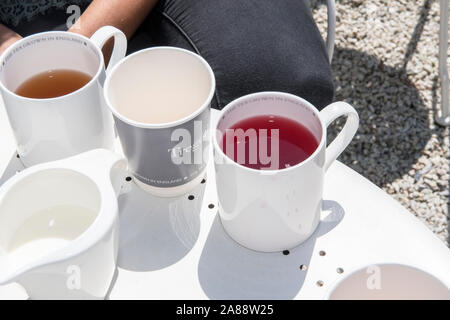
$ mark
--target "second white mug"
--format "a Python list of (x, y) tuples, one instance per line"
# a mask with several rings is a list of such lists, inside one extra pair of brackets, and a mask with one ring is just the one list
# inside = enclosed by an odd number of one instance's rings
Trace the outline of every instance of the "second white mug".
[[(266, 252), (274, 252), (292, 248), (300, 244), (310, 237), (318, 225), (322, 206), (322, 197), (325, 173), (332, 163), (347, 146), (358, 129), (359, 117), (354, 108), (343, 102), (333, 103), (320, 112), (306, 100), (290, 94), (278, 92), (262, 92), (242, 97), (232, 102), (223, 109), (220, 117), (215, 126), (216, 133), (213, 137), (217, 188), (219, 203), (219, 213), (224, 229), (237, 242), (250, 249)], [(225, 131), (241, 120), (262, 115), (269, 115), (285, 117), (298, 122), (308, 129), (319, 143), (316, 151), (305, 160), (293, 166), (277, 170), (257, 170), (241, 165), (227, 156), (222, 149), (222, 138)], [(347, 122), (337, 138), (326, 148), (327, 126), (339, 116), (347, 116)]]

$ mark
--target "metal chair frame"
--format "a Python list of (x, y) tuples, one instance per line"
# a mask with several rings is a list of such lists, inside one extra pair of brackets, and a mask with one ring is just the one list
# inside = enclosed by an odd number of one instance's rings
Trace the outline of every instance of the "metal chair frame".
[(449, 7), (449, 0), (441, 0), (440, 7), (440, 23), (439, 66), (439, 73), (441, 84), (441, 110), (440, 114), (437, 114), (435, 119), (437, 123), (443, 126), (450, 126), (449, 94), (449, 76), (447, 60), (448, 54), (448, 23), (449, 15), (448, 11)]

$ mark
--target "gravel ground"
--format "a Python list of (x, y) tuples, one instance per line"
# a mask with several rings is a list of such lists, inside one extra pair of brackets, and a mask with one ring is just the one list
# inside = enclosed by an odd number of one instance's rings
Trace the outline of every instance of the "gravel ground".
[[(450, 246), (449, 231), (449, 165), (450, 161), (449, 130), (435, 125), (433, 121), (434, 109), (440, 104), (440, 87), (438, 75), (439, 17), (440, 8), (438, 0), (337, 0), (337, 39), (333, 63), (336, 91), (335, 100), (344, 100), (355, 106), (361, 118), (361, 125), (355, 140), (339, 159), (389, 193), (423, 221), (436, 235)], [(313, 15), (322, 33), (326, 34), (327, 9), (324, 1), (312, 0)], [(330, 136), (336, 134), (331, 129)]]

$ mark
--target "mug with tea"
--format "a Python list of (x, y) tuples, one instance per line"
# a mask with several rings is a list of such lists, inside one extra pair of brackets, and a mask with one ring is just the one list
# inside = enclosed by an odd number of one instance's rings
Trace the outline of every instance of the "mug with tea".
[[(319, 112), (313, 105), (301, 98), (290, 94), (278, 92), (262, 92), (242, 97), (232, 102), (223, 109), (215, 127), (216, 131), (213, 137), (215, 159), (216, 179), (219, 203), (219, 213), (224, 229), (237, 242), (250, 249), (266, 252), (274, 252), (292, 248), (300, 244), (310, 237), (318, 225), (322, 206), (322, 197), (325, 172), (351, 141), (358, 128), (359, 118), (354, 108), (343, 102), (335, 102)], [(346, 124), (333, 142), (327, 148), (326, 141), (327, 126), (341, 115), (347, 117)]]
[(99, 148), (112, 149), (114, 141), (114, 130), (112, 118), (104, 103), (102, 89), (106, 74), (101, 48), (108, 39), (115, 37), (114, 47), (108, 70), (125, 56), (127, 45), (126, 36), (119, 30), (109, 25), (98, 30), (90, 39), (78, 34), (66, 32), (47, 32), (35, 34), (20, 40), (7, 49), (0, 58), (0, 90), (11, 126), (17, 143), (17, 150), (24, 165), (29, 166), (44, 162), (62, 159), (89, 150)]
[(139, 51), (123, 59), (109, 74), (105, 83), (104, 93), (107, 104), (113, 114), (117, 131), (135, 183), (144, 190), (157, 196), (172, 197), (182, 195), (197, 185), (205, 175), (210, 139), (209, 133), (211, 101), (215, 91), (215, 78), (211, 68), (203, 58), (190, 51), (173, 47), (155, 47)]

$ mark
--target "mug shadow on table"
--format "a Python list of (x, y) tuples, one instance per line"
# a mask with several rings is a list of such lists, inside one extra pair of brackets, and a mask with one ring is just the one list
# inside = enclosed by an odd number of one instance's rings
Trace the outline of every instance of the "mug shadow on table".
[(128, 270), (137, 271), (150, 271), (162, 269), (175, 263), (187, 255), (194, 245), (198, 238), (200, 230), (200, 212), (206, 183), (199, 184), (190, 194), (175, 198), (159, 198), (146, 193), (130, 181), (130, 191), (119, 197), (120, 221), (120, 231), (118, 267)]
[(298, 247), (291, 249), (287, 255), (282, 252), (270, 253), (263, 253), (250, 250), (241, 246), (229, 237), (223, 228), (220, 219), (217, 215), (212, 225), (201, 255), (198, 268), (198, 275), (201, 286), (206, 295), (211, 299), (291, 299), (295, 297), (303, 286), (309, 264), (315, 245), (316, 239), (324, 235), (336, 227), (345, 215), (344, 209), (335, 201), (323, 200), (323, 215), (327, 214), (321, 221), (317, 229), (309, 239)]

